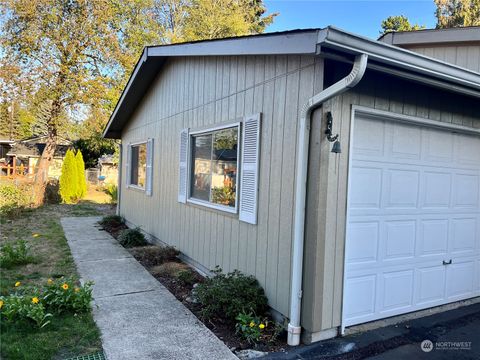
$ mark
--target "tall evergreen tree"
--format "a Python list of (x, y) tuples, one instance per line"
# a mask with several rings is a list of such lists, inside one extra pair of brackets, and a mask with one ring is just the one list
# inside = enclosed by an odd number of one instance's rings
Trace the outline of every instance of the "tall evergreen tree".
[(78, 186), (77, 184), (78, 190), (77, 196), (79, 200), (80, 199), (84, 198), (87, 192), (87, 186), (85, 174), (85, 166), (82, 154), (80, 150), (77, 150), (75, 157), (76, 164), (77, 168), (77, 178)]
[(411, 24), (408, 18), (402, 14), (398, 16), (390, 16), (382, 21), (381, 25), (382, 31), (380, 31), (381, 34), (385, 34), (390, 32), (403, 31), (411, 31), (423, 29), (425, 28), (425, 26), (416, 24)]
[(78, 194), (80, 193), (79, 186), (78, 173), (78, 169), (76, 159), (73, 151), (69, 149), (66, 153), (62, 166), (62, 172), (59, 181), (59, 190), (63, 203), (70, 204), (78, 202)]
[(437, 7), (436, 13), (437, 21), (437, 28), (449, 28), (453, 27), (476, 26), (480, 26), (480, 0), (434, 0)]

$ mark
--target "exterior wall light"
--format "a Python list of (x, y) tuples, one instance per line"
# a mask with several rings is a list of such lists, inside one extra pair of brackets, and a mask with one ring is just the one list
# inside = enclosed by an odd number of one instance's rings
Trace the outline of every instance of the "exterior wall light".
[(331, 112), (327, 112), (327, 121), (325, 133), (326, 137), (329, 142), (334, 142), (334, 143), (331, 150), (332, 153), (341, 153), (341, 146), (339, 140), (339, 134), (337, 134), (333, 136), (332, 133), (332, 127), (333, 119), (332, 114)]

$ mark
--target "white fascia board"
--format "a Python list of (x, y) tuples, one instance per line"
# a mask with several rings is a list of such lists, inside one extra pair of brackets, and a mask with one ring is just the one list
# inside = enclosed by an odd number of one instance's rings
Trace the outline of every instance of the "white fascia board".
[(375, 60), (382, 63), (391, 65), (411, 71), (430, 76), (473, 89), (480, 92), (480, 73), (469, 70), (419, 54), (387, 44), (376, 41), (340, 30), (333, 27), (329, 27), (320, 31), (319, 32), (318, 44), (322, 47), (328, 47), (349, 52), (353, 54), (367, 54), (370, 61)]
[(316, 44), (318, 36), (318, 30), (307, 30), (303, 31), (282, 34), (267, 34), (237, 38), (225, 39), (210, 41), (203, 41), (173, 45), (157, 46), (148, 48), (148, 56), (159, 56), (163, 57), (170, 56), (218, 56), (267, 55), (296, 54), (302, 54), (307, 55), (316, 53)]

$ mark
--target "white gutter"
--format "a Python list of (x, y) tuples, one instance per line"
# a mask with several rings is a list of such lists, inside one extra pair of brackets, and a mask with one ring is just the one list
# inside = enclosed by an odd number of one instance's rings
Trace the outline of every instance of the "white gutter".
[(300, 324), (301, 312), (302, 284), (305, 218), (306, 193), (307, 179), (308, 158), (311, 118), (312, 111), (319, 107), (326, 101), (331, 98), (340, 94), (357, 85), (364, 75), (367, 66), (368, 58), (367, 54), (356, 55), (353, 67), (349, 75), (309, 99), (302, 109), (300, 119), (300, 128), (298, 142), (298, 147), (295, 185), (295, 200), (294, 231), (292, 261), (291, 295), (290, 308), (290, 321), (288, 325), (288, 345), (293, 346), (299, 345), (300, 341), (301, 328)]

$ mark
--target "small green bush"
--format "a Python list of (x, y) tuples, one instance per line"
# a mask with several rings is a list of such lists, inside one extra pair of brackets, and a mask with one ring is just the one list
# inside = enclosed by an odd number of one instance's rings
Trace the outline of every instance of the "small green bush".
[(112, 204), (116, 204), (118, 200), (118, 189), (117, 185), (113, 184), (107, 184), (105, 187), (104, 192), (108, 195), (110, 196), (110, 200)]
[(49, 319), (53, 314), (47, 313), (44, 305), (38, 296), (30, 296), (24, 295), (12, 294), (5, 297), (0, 297), (0, 318), (5, 319), (10, 322), (26, 321), (33, 321), (40, 329), (50, 323)]
[(77, 198), (80, 199), (84, 198), (87, 192), (87, 186), (85, 172), (85, 165), (82, 154), (80, 150), (77, 150), (75, 157), (75, 161), (77, 169)]
[(59, 182), (57, 179), (53, 179), (48, 181), (45, 191), (44, 200), (47, 204), (57, 204), (61, 203), (62, 199), (59, 192)]
[(63, 161), (61, 175), (59, 179), (59, 191), (63, 202), (69, 204), (76, 203), (79, 198), (78, 196), (80, 191), (79, 188), (78, 173), (78, 169), (73, 151), (69, 149), (66, 153), (66, 155)]
[(150, 268), (151, 267), (157, 266), (170, 261), (175, 261), (179, 251), (173, 247), (169, 246), (159, 246), (156, 245), (152, 246), (140, 246), (129, 250), (132, 255), (146, 267)]
[(266, 330), (268, 326), (268, 319), (252, 315), (251, 313), (245, 313), (241, 312), (243, 313), (238, 314), (236, 318), (237, 322), (235, 326), (237, 334), (252, 344), (258, 343), (262, 335)]
[(106, 228), (117, 228), (124, 225), (126, 223), (125, 222), (124, 218), (118, 215), (110, 215), (102, 218), (98, 223)]
[(201, 315), (207, 319), (218, 318), (234, 322), (239, 313), (249, 313), (264, 314), (267, 309), (268, 300), (263, 289), (257, 280), (252, 276), (248, 276), (237, 270), (227, 274), (223, 274), (221, 268), (217, 267), (213, 270), (214, 276), (205, 280), (205, 282), (199, 284), (195, 290), (195, 296), (202, 306)]
[(0, 187), (0, 217), (3, 216), (11, 217), (19, 214), (22, 210), (30, 205), (30, 198), (28, 194), (27, 189), (11, 184), (2, 184)]
[(34, 258), (30, 255), (30, 251), (27, 244), (24, 240), (19, 240), (12, 244), (4, 244), (0, 249), (0, 267), (8, 269), (14, 266), (27, 264), (33, 262)]
[(69, 311), (76, 313), (82, 313), (90, 311), (90, 303), (92, 299), (92, 288), (93, 282), (88, 282), (81, 286), (76, 286), (74, 282), (75, 281), (62, 279), (55, 280), (49, 279), (46, 287), (43, 292), (43, 299), (48, 309), (59, 313)]
[(195, 283), (195, 277), (191, 269), (185, 269), (179, 271), (176, 276), (178, 280), (184, 284), (189, 285), (191, 285)]
[(144, 246), (148, 244), (143, 234), (138, 227), (134, 229), (126, 229), (121, 232), (118, 238), (118, 242), (125, 247), (131, 247)]

